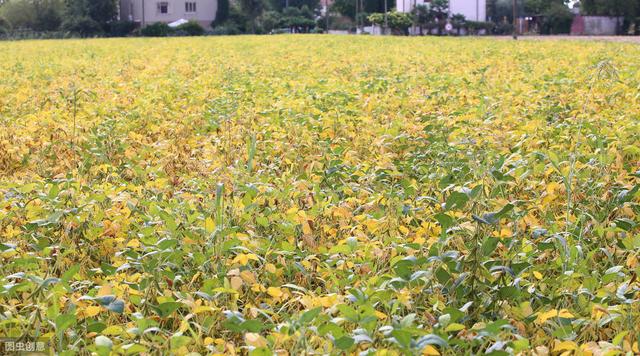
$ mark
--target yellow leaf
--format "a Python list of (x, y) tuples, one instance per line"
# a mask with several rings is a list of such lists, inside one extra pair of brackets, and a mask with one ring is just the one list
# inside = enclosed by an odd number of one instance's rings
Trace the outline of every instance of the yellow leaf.
[(543, 323), (547, 321), (549, 319), (557, 317), (566, 318), (574, 318), (574, 315), (569, 312), (568, 310), (564, 309), (563, 309), (559, 311), (555, 309), (542, 313), (539, 313), (537, 318), (537, 322), (539, 323)]
[(137, 239), (132, 239), (134, 240), (130, 240), (127, 244), (126, 247), (135, 248), (139, 248), (141, 245), (139, 240)]
[(427, 345), (423, 350), (422, 355), (429, 356), (439, 356), (440, 354), (438, 350), (433, 346), (431, 345)]
[(533, 271), (533, 274), (536, 279), (541, 280), (543, 277), (541, 273), (537, 271)]
[(247, 264), (249, 259), (248, 258), (246, 254), (241, 253), (236, 256), (232, 262), (234, 263), (238, 263), (244, 266), (245, 265)]
[(207, 217), (205, 220), (205, 229), (207, 233), (213, 233), (215, 230), (215, 224), (214, 220), (210, 217)]
[(277, 287), (270, 287), (268, 288), (267, 289), (267, 293), (271, 296), (275, 298), (279, 298), (283, 296), (283, 292), (282, 292), (281, 288)]
[(184, 333), (189, 327), (189, 322), (186, 320), (182, 320), (180, 324), (180, 326), (178, 330), (180, 333)]
[(379, 226), (379, 222), (376, 220), (372, 219), (368, 219), (363, 222), (363, 223), (367, 228), (369, 232), (373, 233), (374, 232), (377, 230)]
[(100, 296), (113, 295), (111, 286), (107, 284), (103, 285), (103, 287), (102, 285), (97, 294), (97, 296)]
[(543, 323), (552, 318), (557, 317), (558, 313), (558, 311), (554, 309), (543, 313), (539, 313), (537, 318), (537, 322), (539, 323)]
[(255, 284), (256, 282), (255, 276), (254, 276), (253, 272), (247, 270), (240, 272), (240, 276), (243, 280), (245, 282), (248, 284)]
[(333, 209), (333, 215), (336, 217), (346, 218), (350, 217), (350, 214), (348, 210), (343, 207), (337, 207)]
[(465, 329), (465, 326), (461, 324), (457, 323), (451, 323), (445, 328), (445, 332), (452, 332), (459, 331)]
[(194, 314), (198, 314), (210, 312), (215, 312), (215, 308), (214, 308), (210, 306), (198, 306), (194, 308), (193, 313)]
[(570, 351), (579, 349), (576, 343), (572, 341), (563, 341), (558, 343), (557, 343), (552, 352)]
[(574, 315), (571, 313), (566, 309), (561, 309), (558, 315), (558, 316), (562, 318), (574, 318)]
[(270, 273), (275, 274), (277, 270), (275, 265), (271, 263), (267, 263), (265, 267), (265, 270)]
[(106, 328), (101, 332), (102, 335), (113, 336), (122, 335), (120, 334), (124, 333), (124, 329), (120, 326), (114, 325)]
[(376, 310), (375, 313), (376, 317), (381, 320), (383, 320), (387, 318), (387, 315), (384, 313)]
[(302, 222), (302, 228), (303, 234), (308, 235), (312, 234), (313, 232), (308, 222), (306, 220)]
[(257, 256), (256, 255), (252, 253), (248, 254), (241, 253), (236, 256), (232, 262), (233, 263), (238, 263), (244, 266), (248, 264), (249, 260), (253, 260), (257, 261), (259, 260)]
[(85, 308), (83, 312), (85, 317), (92, 317), (100, 313), (102, 309), (100, 306), (87, 306), (89, 307)]

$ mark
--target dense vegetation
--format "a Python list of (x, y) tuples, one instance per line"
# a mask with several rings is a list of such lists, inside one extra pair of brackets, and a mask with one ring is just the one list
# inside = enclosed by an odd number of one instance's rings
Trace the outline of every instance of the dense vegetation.
[(394, 354), (508, 354), (533, 349), (539, 354), (638, 353), (640, 247), (639, 226), (640, 58), (634, 45), (578, 42), (525, 42), (465, 39), (305, 36), (272, 37), (79, 40), (0, 43), (0, 273), (0, 337), (46, 337), (55, 350), (136, 353), (142, 351), (220, 353), (330, 353), (387, 350)]
[[(459, 14), (449, 14), (449, 0), (434, 0), (424, 5), (417, 5), (411, 13), (395, 13), (395, 0), (334, 0), (330, 6), (328, 17), (322, 8), (323, 2), (316, 0), (218, 0), (218, 10), (210, 27), (205, 29), (196, 21), (177, 29), (170, 28), (165, 24), (151, 24), (144, 30), (126, 19), (118, 20), (118, 0), (0, 0), (0, 38), (15, 38), (86, 37), (109, 36), (114, 37), (138, 35), (147, 36), (178, 36), (208, 34), (213, 35), (229, 35), (247, 33), (260, 34), (290, 32), (298, 33), (323, 32), (329, 29), (355, 31), (369, 25), (385, 25), (392, 34), (407, 34), (410, 26), (419, 28), (421, 34), (489, 34), (504, 35), (513, 33), (513, 0), (487, 0), (487, 22), (475, 22)], [(531, 28), (538, 33), (545, 34), (568, 33), (574, 16), (565, 0), (517, 0), (517, 17), (534, 19)], [(588, 15), (618, 16), (622, 18), (617, 30), (621, 34), (640, 34), (640, 0), (584, 0), (574, 5), (581, 7), (581, 13)], [(451, 23), (455, 28), (453, 33), (444, 30), (447, 23)]]

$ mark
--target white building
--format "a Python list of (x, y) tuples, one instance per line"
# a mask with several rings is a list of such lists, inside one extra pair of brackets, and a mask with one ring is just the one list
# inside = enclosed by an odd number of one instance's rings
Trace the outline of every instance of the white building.
[[(464, 15), (467, 20), (474, 21), (486, 21), (486, 0), (449, 0), (449, 15), (461, 14)], [(432, 1), (428, 0), (397, 0), (396, 6), (398, 12), (409, 12), (417, 5), (427, 5)]]
[(199, 22), (203, 27), (209, 28), (216, 15), (218, 4), (218, 0), (120, 0), (120, 19), (132, 21), (143, 27), (149, 24), (158, 22), (171, 23), (180, 20), (191, 20)]

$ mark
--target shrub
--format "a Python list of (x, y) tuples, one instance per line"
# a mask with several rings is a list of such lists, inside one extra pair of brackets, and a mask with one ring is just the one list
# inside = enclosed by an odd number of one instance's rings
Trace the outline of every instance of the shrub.
[(501, 22), (503, 23), (496, 24), (494, 28), (493, 29), (493, 33), (497, 35), (511, 35), (513, 32), (514, 28), (512, 24)]
[(481, 30), (485, 30), (486, 34), (491, 34), (495, 26), (496, 25), (492, 22), (471, 21), (467, 21), (466, 24), (467, 30), (468, 30), (470, 34), (478, 34)]
[(261, 25), (265, 31), (265, 32), (269, 33), (276, 29), (281, 27), (283, 22), (282, 16), (279, 12), (275, 11), (266, 11), (261, 15), (260, 20)]
[(136, 27), (135, 23), (131, 21), (115, 21), (109, 24), (109, 35), (116, 37), (122, 37), (130, 35), (134, 31)]
[(97, 35), (102, 33), (102, 29), (99, 23), (92, 19), (88, 17), (72, 17), (64, 21), (62, 25), (62, 30), (85, 37)]
[(568, 33), (570, 32), (573, 19), (573, 15), (569, 9), (565, 5), (553, 3), (543, 14), (544, 18), (542, 22), (541, 29), (542, 34), (553, 34)]
[(187, 35), (188, 36), (200, 36), (204, 34), (205, 30), (198, 22), (194, 21), (190, 21), (188, 22), (183, 24), (177, 27), (176, 30), (181, 32)]
[[(406, 34), (408, 29), (413, 23), (412, 15), (408, 13), (404, 13), (395, 11), (387, 12), (387, 22), (389, 27), (397, 34)], [(383, 26), (385, 21), (385, 15), (382, 13), (374, 13), (368, 16), (368, 20), (373, 24)]]
[(166, 23), (159, 22), (152, 24), (148, 25), (142, 28), (140, 32), (142, 36), (151, 37), (165, 37), (169, 35), (173, 30)]
[(215, 27), (210, 33), (212, 35), (237, 35), (242, 33), (242, 32), (238, 27), (233, 24), (227, 24)]
[(2, 16), (0, 16), (0, 28), (6, 30), (4, 31), (8, 32), (8, 30), (12, 28), (11, 24), (7, 19)]

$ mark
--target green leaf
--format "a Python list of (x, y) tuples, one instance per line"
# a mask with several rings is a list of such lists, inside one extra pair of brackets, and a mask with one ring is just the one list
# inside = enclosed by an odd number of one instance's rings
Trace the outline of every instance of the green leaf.
[(247, 320), (239, 324), (241, 330), (256, 333), (258, 333), (267, 328), (264, 323), (263, 324), (260, 320), (254, 319), (250, 319), (252, 320)]
[(317, 308), (312, 309), (303, 313), (301, 317), (300, 318), (300, 323), (305, 324), (310, 322), (318, 316), (322, 309), (321, 307), (317, 307)]
[(170, 340), (170, 344), (171, 350), (176, 350), (184, 346), (188, 345), (192, 342), (192, 338), (187, 336), (177, 335), (173, 335)]
[(58, 316), (55, 320), (56, 330), (62, 332), (75, 325), (77, 321), (76, 316), (73, 314), (63, 314)]
[(347, 336), (343, 336), (335, 340), (335, 343), (336, 347), (342, 350), (346, 350), (352, 347), (354, 343), (355, 342), (353, 338)]
[(356, 310), (349, 306), (345, 304), (341, 304), (337, 306), (337, 309), (344, 315), (346, 319), (353, 322), (357, 322), (359, 318), (359, 315)]
[(437, 269), (435, 273), (436, 277), (441, 284), (445, 284), (451, 279), (451, 275), (443, 268), (441, 267)]
[(182, 306), (182, 303), (176, 302), (166, 302), (161, 304), (160, 304), (157, 309), (159, 316), (163, 318), (167, 317)]
[(143, 345), (139, 344), (127, 344), (122, 346), (122, 348), (125, 352), (126, 355), (135, 355), (144, 353), (148, 351), (148, 348)]
[(447, 199), (445, 205), (445, 210), (459, 209), (463, 208), (469, 200), (469, 196), (467, 194), (455, 191), (451, 192)]
[(435, 214), (435, 218), (441, 226), (443, 233), (444, 234), (449, 227), (453, 226), (454, 222), (453, 218), (447, 214), (443, 213)]
[(409, 348), (412, 339), (412, 335), (410, 332), (403, 330), (396, 329), (391, 332), (391, 335), (395, 338), (399, 345), (404, 348)]
[(261, 348), (256, 348), (250, 351), (249, 354), (251, 356), (272, 356), (275, 354), (271, 350), (265, 347), (259, 347)]
[(79, 271), (80, 269), (80, 265), (78, 264), (74, 264), (62, 275), (61, 280), (62, 282), (66, 283), (72, 279)]
[(495, 249), (499, 241), (499, 239), (494, 237), (487, 237), (483, 243), (481, 247), (482, 254), (485, 256), (488, 256), (492, 254), (492, 253)]

